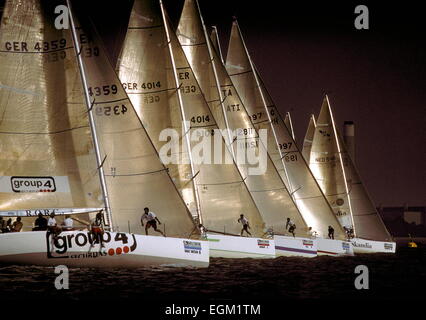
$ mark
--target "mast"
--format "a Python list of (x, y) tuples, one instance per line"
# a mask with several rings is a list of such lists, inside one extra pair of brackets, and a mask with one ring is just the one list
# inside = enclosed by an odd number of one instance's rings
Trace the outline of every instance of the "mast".
[(81, 50), (81, 46), (77, 35), (75, 23), (71, 7), (70, 1), (68, 0), (66, 2), (68, 7), (73, 41), (74, 41), (74, 47), (80, 71), (83, 87), (86, 104), (91, 132), (95, 149), (96, 159), (97, 162), (102, 193), (104, 199), (106, 214), (106, 225), (112, 232), (113, 228), (113, 222), (110, 204), (109, 201), (108, 194), (103, 167), (103, 160), (101, 159), (99, 145), (97, 137), (96, 128), (94, 121), (92, 110), (92, 102), (90, 99), (87, 82), (85, 68), (79, 50)]
[(160, 0), (161, 11), (165, 27), (165, 31), (167, 39), (167, 43), (170, 55), (173, 72), (174, 79), (176, 87), (181, 115), (185, 138), (185, 142), (187, 146), (190, 163), (192, 179), (191, 179), (195, 195), (197, 215), (199, 223), (202, 224), (202, 219), (199, 194), (195, 180), (197, 175), (195, 171), (191, 148), (190, 137), (190, 128), (188, 128), (188, 123), (186, 119), (185, 111), (183, 107), (183, 102), (177, 73), (176, 69), (176, 65), (173, 50), (171, 40), (168, 28), (166, 25), (167, 21), (165, 20), (167, 19), (162, 0)]

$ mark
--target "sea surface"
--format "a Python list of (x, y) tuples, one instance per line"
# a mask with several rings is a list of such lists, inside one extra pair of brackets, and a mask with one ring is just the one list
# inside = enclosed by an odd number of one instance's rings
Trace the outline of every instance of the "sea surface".
[[(411, 251), (398, 251), (395, 255), (384, 254), (360, 255), (349, 257), (331, 257), (325, 256), (313, 258), (281, 257), (274, 259), (229, 259), (213, 258), (208, 268), (200, 269), (167, 267), (132, 269), (107, 269), (69, 268), (69, 290), (59, 290), (55, 289), (55, 280), (58, 275), (54, 273), (54, 268), (33, 266), (0, 265), (0, 301), (46, 299), (50, 301), (58, 300), (81, 301), (136, 300), (147, 301), (151, 300), (174, 301), (223, 301), (244, 300), (248, 301), (322, 299), (342, 300), (346, 299), (367, 300), (420, 299), (426, 301), (426, 250)], [(359, 265), (365, 265), (368, 269), (368, 289), (357, 290), (354, 283), (357, 276), (354, 269)]]

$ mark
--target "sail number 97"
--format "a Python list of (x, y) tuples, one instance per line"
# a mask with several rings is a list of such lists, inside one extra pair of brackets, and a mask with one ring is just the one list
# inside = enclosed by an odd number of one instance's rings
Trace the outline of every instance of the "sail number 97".
[(291, 148), (292, 144), (292, 142), (288, 142), (290, 143), (285, 143), (281, 144), (280, 142), (279, 147), (281, 150), (287, 150)]
[(95, 108), (96, 115), (99, 116), (107, 116), (124, 114), (127, 112), (127, 108), (123, 103), (120, 107), (119, 105), (113, 107), (111, 106), (99, 106)]

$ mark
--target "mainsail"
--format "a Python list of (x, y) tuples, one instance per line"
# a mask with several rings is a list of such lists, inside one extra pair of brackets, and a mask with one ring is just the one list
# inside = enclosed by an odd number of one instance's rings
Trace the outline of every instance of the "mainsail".
[(226, 63), (228, 72), (244, 104), (252, 117), (254, 124), (259, 128), (268, 129), (268, 151), (283, 180), (290, 191), (300, 211), (308, 225), (322, 237), (328, 237), (328, 226), (334, 226), (336, 239), (344, 239), (345, 235), (333, 213), (295, 142), (289, 112), (284, 120), (283, 120), (260, 78), (251, 59), (241, 34), (237, 21), (233, 21)]
[(342, 226), (349, 228), (353, 228), (354, 234), (357, 237), (366, 239), (388, 241), (392, 239), (363, 185), (355, 167), (336, 128), (331, 108), (328, 97), (325, 96), (316, 125), (310, 158), (310, 166), (312, 170)]
[(315, 131), (315, 125), (316, 127), (315, 119), (314, 115), (311, 115), (307, 130), (304, 139), (303, 143), (302, 154), (305, 160), (309, 165), (310, 162), (310, 156), (311, 148)]
[(85, 93), (90, 100), (90, 111), (94, 117), (96, 135), (99, 145), (114, 224), (119, 230), (141, 233), (142, 229), (140, 221), (144, 206), (148, 207), (158, 215), (164, 226), (168, 236), (179, 237), (187, 237), (194, 229), (194, 225), (191, 215), (162, 163), (154, 147), (131, 102), (122, 86), (90, 21), (79, 19), (75, 19), (77, 33), (74, 40), (78, 49), (80, 66)]
[[(136, 0), (133, 6), (126, 36), (120, 56), (117, 68), (119, 77), (137, 113), (167, 168), (177, 188), (181, 193), (193, 216), (197, 216), (197, 202), (192, 180), (193, 176), (186, 142), (185, 131), (183, 126), (178, 97), (178, 90), (175, 83), (174, 74), (168, 47), (166, 35), (160, 9), (159, 2), (155, 0), (140, 1)], [(176, 136), (173, 140), (167, 141), (167, 136), (161, 137), (164, 129), (173, 130)]]
[[(168, 76), (169, 92), (169, 98), (152, 102), (153, 107), (164, 118), (170, 117), (167, 112), (172, 112), (168, 104), (172, 103), (178, 106), (173, 110), (187, 122), (188, 127), (184, 138), (190, 137), (189, 148), (193, 155), (192, 163), (194, 167), (194, 172), (186, 177), (196, 183), (196, 191), (199, 198), (202, 222), (208, 230), (236, 234), (240, 232), (241, 228), (237, 223), (238, 216), (242, 213), (249, 219), (252, 229), (252, 233), (259, 236), (263, 234), (264, 224), (259, 213), (256, 208), (234, 163), (224, 163), (223, 159), (232, 159), (221, 143), (221, 150), (214, 149), (215, 136), (213, 131), (218, 128), (176, 36), (169, 23), (164, 10), (164, 22), (161, 18), (160, 8), (155, 5), (149, 10), (143, 10), (149, 1), (135, 1), (131, 17), (147, 17), (151, 19), (132, 19), (129, 28), (119, 66), (119, 72), (122, 82), (127, 83), (134, 81), (140, 84), (146, 76), (140, 73), (146, 68), (149, 57), (144, 53), (146, 46), (142, 46), (141, 42), (147, 39), (154, 32), (158, 33), (158, 46), (162, 51), (157, 50), (152, 58), (162, 61), (154, 64), (157, 73), (162, 72)], [(135, 99), (133, 94), (130, 94), (131, 99), (135, 100), (134, 104), (143, 107), (143, 101)], [(148, 21), (154, 22), (155, 30), (145, 27)], [(142, 119), (146, 119), (144, 108), (140, 108)], [(172, 77), (176, 71), (177, 84)], [(221, 136), (217, 133), (220, 142), (222, 142)], [(128, 70), (140, 70), (132, 73)], [(220, 160), (214, 163), (218, 156)], [(183, 109), (178, 109), (180, 104)]]
[[(236, 161), (241, 174), (244, 178), (247, 186), (268, 227), (273, 227), (275, 232), (282, 233), (285, 229), (285, 218), (289, 217), (295, 222), (300, 233), (305, 234), (307, 230), (306, 224), (294, 203), (259, 138), (257, 131), (252, 123), (253, 116), (249, 116), (222, 62), (212, 47), (199, 11), (198, 4), (195, 0), (186, 0), (184, 6), (177, 31), (179, 39), (194, 73), (210, 107), (212, 113), (220, 129), (230, 129), (225, 135), (225, 139), (234, 158), (251, 150), (258, 155), (265, 155), (265, 166), (255, 168), (255, 165)], [(263, 174), (254, 174), (254, 168)]]
[(42, 213), (57, 208), (62, 208), (57, 212), (84, 212), (84, 208), (98, 208), (104, 206), (89, 125), (83, 99), (79, 75), (69, 31), (56, 29), (54, 25), (55, 15), (55, 7), (63, 1), (45, 1), (31, 0), (27, 1), (11, 0), (6, 2), (0, 29), (0, 138), (1, 142), (0, 163), (0, 210), (18, 215), (40, 209)]

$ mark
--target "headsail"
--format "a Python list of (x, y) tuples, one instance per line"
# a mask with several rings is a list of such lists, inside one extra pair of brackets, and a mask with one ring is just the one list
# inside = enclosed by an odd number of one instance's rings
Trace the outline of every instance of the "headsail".
[(210, 35), (210, 39), (213, 46), (217, 54), (220, 58), (222, 62), (223, 63), (224, 63), (224, 59), (222, 53), (222, 51), (219, 38), (218, 31), (216, 26), (212, 26), (212, 29)]
[(306, 162), (309, 164), (310, 160), (310, 156), (311, 148), (315, 131), (315, 125), (316, 127), (315, 119), (314, 115), (311, 115), (306, 133), (304, 139), (303, 143), (302, 154)]
[(257, 168), (261, 171), (266, 170), (263, 174), (255, 175), (251, 169), (255, 166), (236, 161), (241, 174), (244, 178), (248, 188), (268, 227), (273, 227), (275, 232), (279, 233), (285, 231), (285, 218), (290, 217), (298, 226), (298, 230), (304, 235), (307, 229), (306, 225), (267, 153), (249, 116), (242, 102), (237, 93), (227, 72), (218, 55), (214, 52), (200, 15), (197, 2), (193, 0), (186, 0), (181, 16), (178, 28), (178, 36), (189, 62), (209, 104), (212, 113), (220, 129), (228, 128), (237, 135), (225, 134), (225, 138), (235, 159), (237, 155), (245, 152), (250, 149), (257, 154), (265, 155), (266, 167)]
[(1, 150), (0, 155), (0, 211), (29, 210), (52, 208), (96, 208), (103, 207), (103, 202), (89, 125), (81, 89), (80, 77), (76, 63), (69, 30), (57, 30), (54, 25), (55, 16), (54, 11), (56, 5), (63, 4), (63, 1), (43, 1), (33, 0), (25, 1), (11, 0), (6, 2), (4, 13), (0, 28), (0, 112), (1, 116), (0, 127)]
[(228, 71), (249, 113), (257, 116), (252, 120), (257, 127), (268, 129), (268, 151), (283, 180), (290, 191), (300, 211), (308, 225), (322, 237), (326, 237), (328, 233), (328, 226), (332, 225), (335, 230), (335, 238), (344, 239), (345, 235), (333, 213), (295, 142), (289, 112), (285, 120), (283, 120), (260, 78), (251, 59), (241, 34), (237, 21), (234, 21), (232, 28), (226, 63)]
[(80, 66), (82, 77), (86, 78), (87, 83), (86, 92), (91, 97), (91, 111), (94, 116), (97, 136), (103, 161), (103, 166), (115, 225), (119, 230), (128, 231), (142, 233), (142, 228), (140, 222), (141, 215), (145, 206), (156, 213), (165, 226), (165, 230), (168, 236), (179, 237), (188, 236), (194, 229), (194, 224), (190, 214), (160, 159), (147, 133), (120, 82), (90, 21), (74, 18), (78, 35), (74, 40), (80, 49), (81, 62)]
[[(202, 161), (195, 161), (197, 189), (201, 199), (201, 206), (203, 222), (208, 229), (230, 233), (239, 233), (241, 228), (235, 223), (241, 212), (249, 219), (253, 235), (258, 236), (264, 235), (264, 223), (234, 162), (222, 161), (232, 158), (220, 133), (212, 134), (219, 129), (211, 112), (194, 74), (176, 35), (171, 28), (169, 21), (165, 18), (165, 24), (169, 35), (175, 66), (179, 76), (179, 84), (185, 118), (190, 124), (191, 148), (194, 154), (193, 158), (197, 159), (202, 156)], [(207, 148), (200, 153), (197, 148), (201, 142)], [(219, 158), (223, 160), (215, 162), (214, 159), (208, 159), (208, 153), (212, 157)], [(215, 143), (220, 142), (221, 149), (215, 148)]]
[(350, 228), (354, 227), (354, 233), (356, 237), (375, 240), (391, 240), (391, 237), (383, 223), (376, 209), (368, 195), (361, 181), (356, 169), (336, 128), (330, 104), (327, 96), (325, 96), (317, 122), (311, 151), (310, 164), (312, 170), (342, 226)]
[[(155, 0), (148, 0), (144, 1), (136, 0), (133, 6), (125, 39), (117, 67), (119, 77), (137, 113), (167, 168), (176, 186), (182, 195), (193, 216), (197, 216), (197, 204), (193, 186), (191, 166), (186, 143), (185, 131), (182, 125), (182, 120), (178, 98), (178, 90), (175, 83), (163, 20), (161, 14), (159, 2)], [(172, 130), (176, 135), (175, 139), (167, 142), (167, 136), (161, 137), (165, 129)]]
[(284, 124), (285, 124), (288, 130), (291, 133), (292, 137), (292, 138), (295, 142), (295, 135), (293, 126), (290, 114), (290, 112), (287, 112), (284, 120)]

